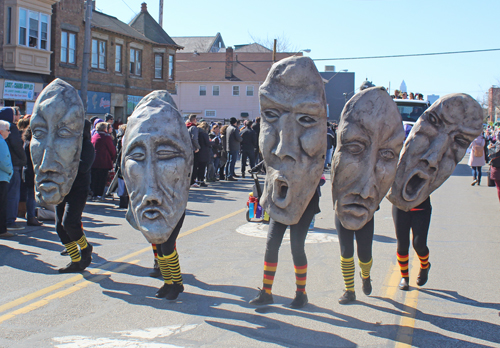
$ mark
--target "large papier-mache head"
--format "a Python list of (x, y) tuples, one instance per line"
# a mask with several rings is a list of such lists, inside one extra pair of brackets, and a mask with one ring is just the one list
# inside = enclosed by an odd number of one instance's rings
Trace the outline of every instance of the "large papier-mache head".
[(122, 171), (130, 199), (127, 215), (127, 219), (132, 226), (142, 232), (149, 243), (160, 244), (166, 242), (186, 209), (188, 198), (193, 160), (193, 155), (190, 136), (181, 116), (175, 107), (156, 91), (142, 99), (128, 120), (127, 129), (123, 140), (122, 157)]
[(37, 202), (54, 205), (59, 204), (70, 191), (78, 171), (82, 144), (85, 115), (83, 104), (75, 88), (60, 79), (56, 79), (43, 90), (36, 101), (30, 121), (32, 136), (30, 148), (35, 175), (35, 189)]
[(443, 184), (452, 174), (456, 166), (463, 158), (471, 142), (482, 133), (483, 125), (483, 113), (480, 104), (467, 94), (457, 93), (443, 96), (428, 108), (415, 124), (407, 138), (400, 156), (396, 178), (387, 196), (389, 200), (401, 210), (408, 211), (419, 205), (427, 199), (431, 193)]
[(273, 219), (283, 224), (290, 225), (297, 224), (314, 194), (322, 174), (326, 150), (327, 124), (326, 101), (323, 81), (312, 60), (308, 57), (291, 57), (281, 60), (273, 65), (265, 81), (260, 87), (259, 96), (262, 119), (259, 144), (266, 166), (266, 177), (261, 204)]
[(344, 107), (337, 132), (337, 145), (332, 162), (332, 195), (334, 206), (337, 216), (344, 227), (351, 230), (359, 230), (371, 220), (380, 203), (394, 181), (400, 151), (402, 147), (405, 135), (400, 114), (395, 103), (383, 87), (373, 87), (364, 90), (355, 95)]

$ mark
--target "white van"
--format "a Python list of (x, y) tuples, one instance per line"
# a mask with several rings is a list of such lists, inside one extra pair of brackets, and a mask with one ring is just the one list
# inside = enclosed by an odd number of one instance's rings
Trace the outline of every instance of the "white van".
[(402, 117), (403, 125), (409, 124), (409, 125), (413, 126), (419, 118), (425, 111), (430, 105), (427, 101), (418, 100), (400, 99), (394, 99), (394, 103), (395, 102)]

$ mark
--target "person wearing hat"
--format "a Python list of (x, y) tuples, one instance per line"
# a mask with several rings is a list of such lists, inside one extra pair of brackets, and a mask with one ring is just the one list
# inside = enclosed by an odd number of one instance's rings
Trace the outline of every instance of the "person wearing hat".
[(110, 134), (112, 137), (113, 143), (116, 149), (117, 145), (117, 135), (116, 131), (113, 126), (114, 121), (114, 117), (112, 114), (108, 113), (105, 116), (105, 122), (106, 122), (112, 126), (112, 130)]

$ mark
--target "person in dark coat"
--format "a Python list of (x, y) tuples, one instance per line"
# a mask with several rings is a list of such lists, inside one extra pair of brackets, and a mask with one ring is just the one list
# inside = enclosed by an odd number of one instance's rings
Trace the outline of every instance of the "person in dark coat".
[(255, 150), (255, 163), (259, 163), (262, 159), (260, 152), (258, 140), (260, 135), (260, 124), (261, 118), (259, 117), (257, 117), (254, 124), (253, 123), (252, 128), (256, 134), (257, 140), (257, 146)]
[(237, 124), (238, 122), (235, 117), (230, 117), (230, 125), (226, 131), (226, 148), (228, 156), (226, 167), (226, 180), (231, 181), (237, 181), (235, 172), (234, 170), (237, 158), (240, 148), (240, 144), (242, 140)]
[[(79, 167), (78, 172), (69, 194), (65, 196), (64, 200), (56, 206), (56, 219), (55, 223), (58, 236), (68, 252), (72, 260), (66, 267), (59, 269), (59, 273), (77, 273), (82, 271), (91, 264), (92, 254), (93, 247), (87, 240), (83, 229), (82, 218), (82, 214), (85, 207), (90, 183), (90, 177), (92, 165), (94, 161), (95, 155), (94, 147), (90, 139), (90, 130), (91, 126), (90, 121), (85, 121)], [(111, 136), (108, 141), (111, 141)], [(80, 245), (80, 250), (77, 249)]]
[(91, 141), (95, 149), (95, 159), (93, 164), (91, 173), (92, 177), (92, 185), (91, 189), (93, 193), (93, 199), (98, 200), (103, 199), (105, 187), (108, 175), (108, 171), (113, 168), (114, 161), (116, 158), (116, 149), (113, 143), (112, 138), (107, 132), (108, 123), (102, 122), (96, 125), (96, 132), (92, 137)]
[(248, 158), (250, 164), (250, 168), (255, 167), (255, 150), (258, 146), (258, 139), (256, 133), (252, 128), (253, 122), (248, 120), (245, 127), (240, 134), (242, 138), (241, 145), (241, 175), (244, 179), (245, 175), (246, 163)]
[(196, 175), (198, 184), (203, 187), (207, 187), (207, 184), (204, 182), (207, 165), (210, 159), (210, 150), (212, 143), (209, 138), (208, 133), (209, 129), (209, 125), (205, 122), (201, 122), (198, 126), (198, 140), (200, 147), (199, 151), (194, 155), (198, 157), (198, 165)]
[(26, 156), (27, 160), (27, 164), (24, 168), (24, 181), (26, 188), (26, 217), (28, 226), (41, 226), (43, 223), (39, 221), (36, 217), (36, 206), (35, 193), (34, 170), (30, 150), (30, 146), (32, 135), (31, 128), (28, 126), (25, 131), (23, 136), (24, 138), (24, 149)]
[(23, 142), (19, 131), (16, 124), (20, 117), (21, 116), (18, 110), (14, 113), (14, 108), (9, 107), (5, 107), (0, 110), (0, 119), (9, 122), (10, 126), (10, 135), (6, 140), (10, 153), (13, 169), (13, 174), (10, 180), (7, 192), (7, 230), (21, 230), (25, 228), (17, 224), (16, 223), (20, 198), (21, 178), (21, 171), (27, 160), (23, 147)]

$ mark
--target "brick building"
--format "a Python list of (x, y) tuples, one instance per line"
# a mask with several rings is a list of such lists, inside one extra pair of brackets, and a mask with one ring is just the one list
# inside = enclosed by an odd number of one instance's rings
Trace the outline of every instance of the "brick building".
[(51, 41), (50, 34), (53, 30), (51, 26), (52, 6), (60, 0), (1, 0), (0, 5), (0, 106), (19, 106), (23, 113), (31, 113), (35, 100), (48, 81), (50, 72), (51, 48)]
[[(143, 3), (139, 14), (127, 25), (116, 18), (99, 12), (93, 11), (91, 25), (91, 60), (88, 78), (88, 115), (102, 115), (109, 112), (115, 115), (115, 120), (126, 121), (126, 117), (131, 114), (135, 106), (142, 97), (154, 90), (165, 90), (174, 91), (175, 87), (174, 71), (176, 51), (182, 47), (176, 44), (152, 17), (148, 12), (146, 3)], [(76, 89), (80, 89), (83, 57), (85, 21), (84, 23), (85, 5), (83, 0), (60, 0), (53, 8), (51, 41), (52, 45), (51, 79), (60, 78), (73, 85)]]
[(488, 121), (491, 122), (495, 123), (496, 122), (500, 122), (500, 88), (496, 87), (492, 87), (489, 89), (488, 102)]

